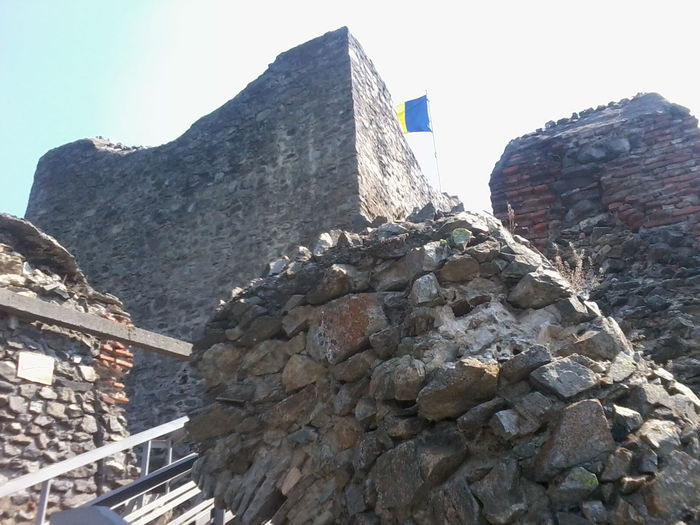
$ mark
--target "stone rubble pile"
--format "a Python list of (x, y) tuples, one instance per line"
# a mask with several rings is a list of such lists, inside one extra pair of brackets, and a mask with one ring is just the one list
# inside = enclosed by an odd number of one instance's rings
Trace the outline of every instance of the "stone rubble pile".
[(648, 231), (632, 232), (608, 213), (602, 213), (579, 221), (563, 230), (558, 238), (559, 252), (568, 255), (570, 265), (573, 247), (584, 259), (586, 271), (593, 278), (589, 284), (591, 298), (597, 302), (605, 314), (614, 316), (630, 339), (638, 343), (648, 356), (671, 371), (696, 393), (700, 393), (700, 255), (693, 245), (693, 238), (677, 226), (669, 226)]
[(222, 507), (232, 509), (239, 524), (283, 523), (294, 524), (560, 524), (696, 523), (700, 516), (700, 401), (690, 389), (634, 349), (614, 320), (602, 315), (596, 304), (576, 295), (555, 268), (523, 239), (512, 235), (490, 216), (466, 212), (417, 223), (386, 223), (361, 235), (340, 231), (322, 238), (327, 247), (311, 250), (301, 247), (284, 259), (271, 263), (266, 277), (254, 281), (217, 310), (195, 350), (193, 364), (204, 379), (200, 388), (204, 406), (191, 414), (188, 432), (202, 454), (194, 469), (199, 485)]
[[(131, 353), (123, 345), (43, 323), (26, 321), (0, 312), (0, 465), (0, 483), (128, 436), (122, 405), (126, 400), (121, 379), (131, 366)], [(92, 290), (70, 255), (52, 238), (42, 233), (29, 223), (6, 214), (0, 214), (0, 288), (122, 323), (131, 323), (117, 298)], [(133, 453), (112, 456), (101, 466), (87, 465), (54, 479), (49, 500), (49, 513), (75, 507), (95, 497), (99, 491), (112, 489), (134, 478), (138, 473)], [(40, 486), (0, 500), (0, 524), (33, 523)], [(25, 351), (54, 358), (52, 384), (40, 384), (17, 376), (18, 358)]]
[(545, 129), (510, 141), (492, 172), (490, 182), (492, 204), (496, 215), (551, 256), (557, 255), (551, 244), (570, 256), (570, 247), (591, 257), (593, 263), (585, 268), (594, 278), (588, 285), (592, 299), (598, 302), (604, 314), (614, 316), (627, 335), (696, 392), (700, 392), (700, 173), (700, 131), (697, 120), (687, 108), (671, 103), (656, 93), (640, 93), (631, 99), (575, 114), (571, 118), (548, 123)]

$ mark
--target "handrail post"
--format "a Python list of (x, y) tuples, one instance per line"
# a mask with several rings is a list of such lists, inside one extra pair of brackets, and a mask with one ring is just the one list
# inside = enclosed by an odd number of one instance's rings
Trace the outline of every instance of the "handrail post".
[(150, 459), (152, 447), (152, 440), (148, 440), (145, 444), (142, 458), (141, 463), (141, 472), (139, 477), (143, 477), (148, 474), (150, 463)]
[[(172, 439), (168, 437), (167, 441), (166, 466), (171, 464), (173, 461), (173, 446)], [(170, 492), (170, 481), (168, 481), (165, 486), (165, 490), (166, 494)]]
[(221, 509), (215, 508), (214, 511), (214, 525), (224, 525), (226, 509)]
[(43, 482), (41, 486), (41, 490), (40, 497), (35, 520), (35, 525), (43, 525), (48, 505), (48, 499), (51, 486), (52, 482), (52, 478)]
[[(139, 478), (145, 477), (149, 472), (150, 461), (152, 446), (152, 440), (148, 440), (144, 445), (143, 455), (141, 459), (141, 472)], [(145, 494), (137, 498), (137, 507), (140, 508), (146, 503)]]

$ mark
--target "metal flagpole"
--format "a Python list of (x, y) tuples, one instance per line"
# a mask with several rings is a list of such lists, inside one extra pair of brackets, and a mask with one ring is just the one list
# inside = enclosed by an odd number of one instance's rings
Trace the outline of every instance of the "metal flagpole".
[(442, 191), (441, 184), (441, 180), (438, 159), (436, 144), (434, 126), (432, 116), (430, 111), (430, 107), (427, 90), (425, 90), (426, 102), (427, 107), (432, 130), (431, 132), (434, 149), (434, 156), (435, 160), (437, 177), (438, 181), (438, 188), (441, 193)]

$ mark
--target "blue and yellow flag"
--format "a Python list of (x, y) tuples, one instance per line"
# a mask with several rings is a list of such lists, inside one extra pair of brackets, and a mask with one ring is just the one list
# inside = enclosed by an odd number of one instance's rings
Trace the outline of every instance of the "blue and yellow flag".
[(414, 132), (432, 132), (428, 110), (428, 105), (427, 94), (416, 99), (410, 100), (396, 106), (398, 117), (404, 134)]

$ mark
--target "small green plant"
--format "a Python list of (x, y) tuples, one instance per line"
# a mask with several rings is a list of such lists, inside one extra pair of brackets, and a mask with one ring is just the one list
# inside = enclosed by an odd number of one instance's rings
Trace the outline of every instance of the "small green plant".
[(574, 247), (569, 242), (569, 256), (565, 259), (563, 258), (559, 247), (555, 247), (556, 253), (552, 261), (555, 268), (570, 284), (575, 293), (588, 297), (589, 293), (599, 284), (600, 280), (598, 273), (594, 270), (591, 258), (585, 254), (585, 252)]
[(467, 246), (472, 237), (471, 231), (465, 228), (455, 228), (451, 233), (449, 239), (449, 244), (458, 249), (464, 250)]

